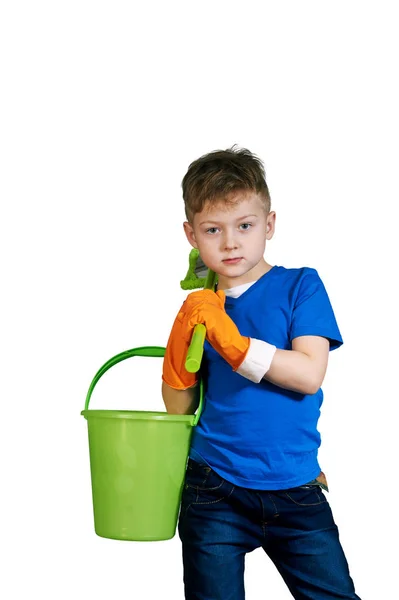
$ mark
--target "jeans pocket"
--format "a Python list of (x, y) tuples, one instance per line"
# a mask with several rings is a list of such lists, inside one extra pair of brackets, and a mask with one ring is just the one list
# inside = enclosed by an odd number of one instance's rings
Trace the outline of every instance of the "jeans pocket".
[(189, 458), (185, 480), (185, 489), (194, 489), (197, 491), (213, 491), (218, 489), (222, 486), (224, 481), (209, 465), (196, 462)]
[(231, 495), (235, 487), (234, 485), (225, 480), (207, 465), (198, 463), (190, 459), (188, 464), (182, 497), (182, 515), (186, 514), (190, 506), (213, 505), (222, 501), (227, 497)]
[(314, 506), (328, 502), (319, 486), (310, 486), (304, 485), (294, 488), (290, 489), (284, 492), (284, 496), (292, 503), (298, 506)]

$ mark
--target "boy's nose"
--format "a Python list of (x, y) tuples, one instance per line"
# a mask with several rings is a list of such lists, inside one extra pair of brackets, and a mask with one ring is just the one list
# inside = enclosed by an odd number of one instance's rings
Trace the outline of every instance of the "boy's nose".
[(223, 249), (226, 250), (233, 250), (237, 248), (237, 243), (234, 235), (232, 234), (227, 234), (224, 236), (223, 243)]

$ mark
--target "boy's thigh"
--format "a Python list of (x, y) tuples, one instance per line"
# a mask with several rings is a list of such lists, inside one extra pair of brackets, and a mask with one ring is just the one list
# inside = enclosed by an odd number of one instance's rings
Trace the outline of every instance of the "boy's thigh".
[(300, 486), (291, 490), (281, 491), (275, 494), (275, 501), (279, 515), (270, 528), (268, 543), (263, 545), (265, 551), (275, 564), (296, 600), (358, 599), (349, 571), (347, 560), (340, 542), (338, 529), (334, 521), (330, 506), (322, 490), (318, 487)]
[(206, 465), (189, 461), (183, 493), (178, 528), (183, 547), (183, 556), (185, 595), (186, 599), (191, 600), (201, 599), (206, 600), (243, 600), (245, 596), (244, 591), (244, 570), (245, 554), (260, 545), (253, 536), (246, 521), (245, 514), (241, 514), (233, 508), (233, 494), (237, 490), (234, 485), (223, 479)]

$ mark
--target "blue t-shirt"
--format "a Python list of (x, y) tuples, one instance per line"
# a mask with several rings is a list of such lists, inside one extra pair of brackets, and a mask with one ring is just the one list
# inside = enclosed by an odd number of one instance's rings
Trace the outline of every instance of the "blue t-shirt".
[[(198, 424), (194, 429), (189, 457), (205, 462), (224, 478), (236, 485), (253, 489), (285, 489), (305, 484), (319, 475), (320, 471), (317, 455), (321, 440), (317, 427), (323, 396), (322, 389), (310, 396), (281, 388), (263, 379), (258, 383), (254, 383), (233, 371), (227, 362), (205, 341), (203, 371), (205, 394), (204, 409)], [(226, 297), (225, 310), (236, 324), (242, 335), (266, 341), (280, 349), (291, 350), (293, 338), (309, 335), (329, 338), (331, 350), (341, 346), (342, 340), (326, 290), (316, 270), (309, 268), (286, 269), (275, 265), (238, 298)]]

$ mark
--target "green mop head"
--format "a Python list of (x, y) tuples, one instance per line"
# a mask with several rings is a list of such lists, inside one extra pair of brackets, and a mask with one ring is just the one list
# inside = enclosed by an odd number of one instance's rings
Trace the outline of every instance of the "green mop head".
[[(193, 248), (189, 255), (189, 267), (185, 278), (180, 283), (181, 288), (184, 290), (193, 290), (199, 288), (206, 288), (210, 289), (214, 287), (215, 281), (215, 276), (213, 272), (208, 270), (208, 269), (200, 257), (198, 249)], [(208, 288), (207, 281), (207, 277), (213, 277), (213, 284)]]

